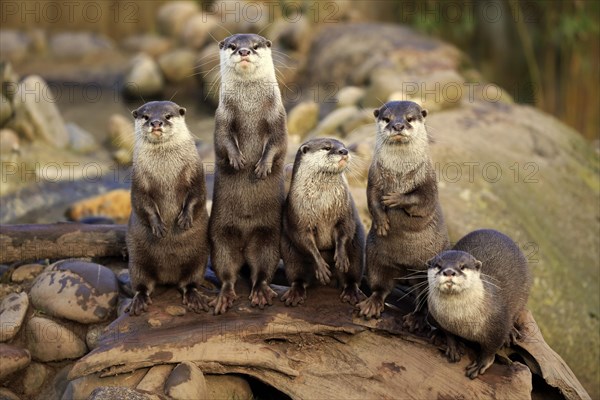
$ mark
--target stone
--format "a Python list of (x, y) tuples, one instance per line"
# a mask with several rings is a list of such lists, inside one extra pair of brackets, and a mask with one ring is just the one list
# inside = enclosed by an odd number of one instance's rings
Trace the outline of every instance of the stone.
[(251, 388), (247, 380), (239, 376), (231, 375), (205, 375), (206, 382), (208, 390), (208, 394), (207, 398), (214, 400), (227, 400), (231, 399), (244, 400), (250, 400), (254, 398)]
[(155, 394), (151, 393), (142, 392), (134, 389), (123, 387), (109, 387), (100, 387), (93, 390), (93, 391), (87, 399), (88, 400), (113, 400), (117, 399), (122, 400), (162, 400), (161, 397)]
[(0, 154), (14, 154), (20, 152), (20, 141), (18, 136), (14, 130), (10, 129), (0, 129)]
[(158, 64), (167, 81), (173, 83), (178, 83), (194, 77), (196, 73), (195, 68), (197, 60), (197, 55), (194, 51), (186, 49), (178, 49), (161, 56), (158, 60)]
[(48, 49), (48, 32), (41, 28), (34, 28), (27, 33), (31, 41), (31, 50), (40, 55), (47, 53)]
[(298, 104), (293, 108), (292, 108), (288, 114), (288, 123), (287, 121), (288, 132), (290, 136), (297, 136), (301, 141), (306, 135), (306, 134), (317, 126), (319, 114), (319, 106), (317, 103), (310, 101), (306, 101)]
[(123, 86), (123, 91), (124, 95), (129, 96), (136, 99), (156, 96), (161, 94), (164, 88), (164, 80), (159, 66), (153, 58), (141, 52), (133, 58), (130, 64), (129, 70), (125, 76)]
[(38, 361), (47, 362), (78, 358), (87, 353), (87, 349), (86, 345), (73, 331), (62, 325), (52, 320), (42, 317), (33, 317), (27, 322), (26, 329), (27, 346), (31, 353), (32, 358)]
[(158, 31), (165, 36), (178, 37), (189, 19), (200, 11), (198, 6), (195, 2), (189, 1), (173, 1), (165, 4), (158, 10), (156, 22)]
[(11, 270), (9, 266), (4, 264), (0, 264), (0, 278), (2, 278), (4, 274)]
[(164, 386), (165, 394), (170, 397), (176, 400), (191, 399), (201, 399), (208, 398), (208, 393), (206, 383), (206, 381), (202, 372), (196, 365), (188, 361), (184, 361), (176, 366), (171, 373)]
[(175, 365), (169, 364), (165, 364), (163, 365), (159, 365), (153, 366), (139, 383), (136, 388), (143, 391), (152, 392), (160, 394), (164, 394), (164, 385), (167, 379), (171, 373)]
[(98, 144), (95, 139), (93, 135), (81, 127), (74, 123), (67, 123), (66, 128), (69, 135), (69, 147), (74, 151), (81, 154), (88, 154), (98, 149)]
[(34, 306), (49, 315), (68, 319), (82, 323), (96, 323), (108, 319), (115, 310), (118, 297), (118, 283), (115, 275), (110, 269), (98, 264), (76, 260), (62, 260), (53, 264), (37, 277), (30, 291), (31, 299)]
[(23, 61), (27, 56), (31, 40), (25, 33), (16, 30), (0, 29), (0, 59), (16, 63)]
[(117, 273), (117, 277), (121, 291), (130, 296), (133, 297), (135, 294), (131, 286), (131, 281), (128, 268), (123, 269)]
[(132, 152), (131, 150), (123, 149), (117, 149), (112, 153), (112, 157), (117, 164), (125, 166), (130, 165), (132, 164), (133, 156)]
[(44, 79), (36, 75), (31, 75), (26, 78), (17, 86), (17, 90), (15, 94), (13, 104), (15, 111), (15, 122), (18, 126), (18, 120), (24, 120), (31, 128), (33, 137), (42, 140), (55, 147), (59, 148), (63, 148), (67, 146), (69, 142), (69, 136), (63, 119), (56, 105), (56, 99)]
[(104, 36), (93, 32), (63, 32), (54, 34), (50, 39), (49, 48), (53, 57), (65, 59), (80, 59), (92, 54), (97, 54), (114, 48), (114, 44), (111, 40)]
[(27, 368), (24, 373), (23, 382), (23, 390), (25, 395), (30, 397), (38, 394), (41, 390), (49, 374), (48, 368), (43, 364), (35, 362), (31, 362)]
[(105, 324), (95, 324), (89, 326), (87, 331), (85, 340), (87, 346), (90, 351), (94, 349), (98, 346), (100, 337), (105, 331), (108, 324), (104, 323)]
[(129, 190), (125, 189), (115, 189), (103, 194), (84, 199), (76, 202), (69, 206), (65, 214), (70, 220), (79, 221), (86, 217), (107, 217), (119, 223), (126, 223), (131, 212), (131, 195)]
[(213, 40), (210, 36), (210, 32), (218, 25), (217, 19), (213, 16), (206, 13), (197, 13), (190, 17), (186, 22), (181, 32), (180, 40), (186, 47), (197, 50), (201, 49)]
[(173, 48), (173, 40), (154, 34), (142, 34), (130, 36), (123, 40), (122, 45), (124, 49), (133, 53), (144, 53), (152, 57), (157, 57), (169, 51)]
[[(66, 388), (62, 397), (63, 400), (80, 399), (87, 399), (97, 387), (114, 387), (135, 388), (136, 386), (142, 379), (148, 370), (147, 368), (143, 368), (134, 371), (130, 373), (126, 373), (102, 378), (97, 374), (89, 375), (70, 381)], [(114, 397), (118, 399), (122, 397)]]
[[(7, 121), (12, 117), (13, 113), (13, 108), (11, 102), (2, 94), (0, 94), (0, 126), (4, 126)], [(4, 152), (4, 150), (0, 148), (0, 151)]]
[(15, 346), (4, 344), (0, 344), (0, 380), (15, 372), (23, 369), (31, 362), (31, 356), (29, 351)]
[(28, 309), (29, 303), (28, 293), (22, 292), (20, 293), (12, 293), (6, 296), (0, 304), (0, 342), (4, 342), (12, 339), (19, 331), (22, 325)]
[(0, 399), (5, 400), (21, 400), (17, 395), (8, 389), (3, 387), (0, 387)]
[(354, 119), (357, 115), (361, 116), (360, 110), (354, 106), (337, 108), (325, 117), (310, 134), (311, 137), (317, 137), (340, 136), (344, 134), (344, 131), (340, 127), (349, 120)]
[(350, 106), (354, 106), (358, 105), (360, 100), (365, 94), (365, 89), (361, 87), (353, 86), (346, 86), (339, 90), (335, 97), (337, 101), (337, 107), (340, 108)]
[(26, 264), (20, 266), (14, 270), (11, 276), (11, 280), (14, 282), (19, 283), (29, 280), (33, 279), (37, 276), (44, 270), (45, 266), (40, 264)]
[(165, 310), (167, 314), (168, 314), (172, 316), (182, 316), (186, 314), (186, 310), (185, 307), (181, 306), (176, 306), (170, 305), (172, 306), (167, 306)]

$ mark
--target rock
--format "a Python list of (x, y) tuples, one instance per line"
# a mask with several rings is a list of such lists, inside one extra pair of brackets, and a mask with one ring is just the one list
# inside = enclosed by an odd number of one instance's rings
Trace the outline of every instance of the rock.
[(171, 39), (153, 34), (141, 34), (128, 37), (122, 43), (123, 48), (133, 53), (139, 53), (141, 52), (155, 58), (169, 51), (173, 48), (173, 42)]
[(114, 46), (113, 42), (108, 38), (96, 33), (88, 32), (65, 32), (55, 34), (50, 38), (49, 47), (51, 53), (53, 57), (65, 59), (80, 59), (92, 54), (97, 54), (107, 50), (112, 50)]
[(0, 81), (1, 85), (0, 89), (2, 95), (12, 102), (14, 98), (20, 78), (18, 74), (14, 70), (10, 62), (0, 62)]
[(360, 87), (354, 86), (346, 86), (339, 90), (335, 97), (337, 101), (337, 107), (340, 108), (350, 106), (354, 106), (358, 105), (360, 100), (365, 94), (365, 89)]
[(135, 293), (134, 292), (131, 286), (131, 282), (130, 278), (129, 271), (126, 267), (125, 269), (122, 269), (118, 274), (117, 272), (117, 277), (121, 291), (132, 297), (133, 297)]
[(131, 198), (130, 191), (126, 189), (115, 189), (103, 194), (84, 199), (74, 203), (68, 208), (65, 214), (71, 220), (78, 221), (85, 217), (108, 217), (120, 223), (125, 223), (128, 219), (131, 212)]
[(117, 308), (117, 314), (119, 317), (126, 313), (125, 312), (125, 311), (131, 303), (132, 299), (132, 298), (127, 297), (123, 296), (119, 296), (119, 298)]
[(345, 133), (342, 128), (342, 125), (354, 119), (358, 116), (362, 117), (360, 110), (354, 106), (345, 107), (336, 109), (326, 116), (311, 133), (311, 137), (343, 136)]
[(132, 151), (124, 149), (120, 149), (116, 150), (112, 153), (112, 157), (117, 164), (122, 165), (131, 165), (132, 163), (132, 157), (133, 159)]
[(29, 351), (15, 346), (4, 344), (0, 344), (0, 380), (15, 372), (23, 369), (31, 362), (31, 356)]
[(62, 260), (51, 265), (35, 280), (30, 292), (32, 302), (35, 307), (50, 315), (68, 319), (82, 323), (94, 323), (106, 320), (115, 310), (118, 297), (118, 283), (115, 275), (111, 270), (101, 265), (77, 260)]
[(27, 55), (32, 40), (23, 32), (14, 30), (2, 29), (0, 32), (0, 59), (16, 63), (23, 61)]
[(306, 134), (317, 126), (319, 114), (319, 107), (317, 103), (310, 101), (306, 101), (298, 104), (293, 108), (292, 108), (288, 114), (288, 123), (287, 121), (288, 132), (290, 136), (298, 136), (300, 140), (306, 136)]
[(219, 70), (219, 50), (217, 45), (213, 46), (211, 45), (204, 48), (199, 55), (197, 63), (197, 71), (201, 76), (203, 85), (201, 95), (202, 101), (207, 99), (213, 104), (218, 104), (219, 96), (220, 68)]
[(271, 38), (276, 38), (277, 43), (281, 45), (286, 50), (298, 51), (304, 53), (310, 44), (310, 40), (312, 33), (310, 20), (305, 15), (301, 15), (293, 18), (293, 21), (288, 21), (288, 19), (284, 18), (274, 21), (267, 34), (266, 37)]
[[(13, 110), (12, 105), (8, 99), (2, 94), (0, 94), (0, 127), (5, 125), (4, 124), (12, 117), (13, 113)], [(1, 150), (4, 154), (4, 149), (0, 149)]]
[(27, 293), (23, 292), (19, 293), (11, 293), (4, 298), (0, 304), (0, 342), (4, 342), (10, 340), (17, 334), (21, 327), (29, 305), (29, 299)]
[(66, 128), (69, 135), (69, 147), (74, 151), (81, 154), (88, 154), (98, 149), (98, 145), (93, 135), (76, 124), (74, 123), (67, 123)]
[(31, 355), (35, 360), (43, 362), (58, 361), (68, 359), (73, 359), (81, 357), (87, 352), (87, 348), (85, 344), (74, 332), (62, 325), (50, 319), (41, 317), (33, 317), (28, 322), (26, 326), (27, 347), (31, 351)]
[[(135, 388), (149, 369), (143, 368), (130, 373), (123, 374), (101, 378), (97, 373), (73, 380), (69, 383), (62, 397), (63, 400), (80, 399), (86, 399), (96, 388), (103, 387)], [(122, 399), (118, 395), (115, 399)]]
[(0, 154), (14, 154), (20, 152), (20, 141), (18, 135), (11, 129), (0, 129)]
[(4, 264), (0, 264), (0, 278), (2, 278), (4, 274), (11, 270), (9, 266)]
[(29, 280), (33, 279), (41, 273), (46, 266), (39, 264), (26, 264), (20, 266), (14, 270), (11, 276), (11, 281), (19, 283)]
[(98, 340), (105, 330), (108, 325), (106, 323), (102, 324), (89, 325), (87, 332), (85, 340), (87, 346), (90, 351), (94, 349), (98, 346)]
[(210, 36), (210, 32), (218, 25), (217, 19), (213, 16), (206, 13), (197, 13), (190, 17), (186, 22), (181, 32), (180, 40), (186, 47), (197, 50), (201, 49), (213, 40)]
[(5, 387), (0, 387), (0, 399), (5, 400), (20, 400), (20, 398), (14, 393), (8, 389), (4, 388)]
[(246, 400), (250, 400), (254, 398), (251, 388), (247, 380), (239, 376), (231, 375), (205, 375), (206, 383), (208, 390), (208, 398), (215, 400), (227, 400), (231, 399)]
[(40, 55), (47, 53), (48, 49), (48, 33), (46, 30), (39, 28), (34, 28), (28, 32), (28, 35), (31, 40), (31, 50)]
[(165, 310), (166, 313), (172, 316), (182, 316), (186, 314), (186, 309), (182, 306), (168, 306)]
[(131, 117), (128, 118), (119, 114), (113, 114), (109, 119), (108, 126), (107, 126), (109, 141), (112, 148), (117, 149), (123, 149), (132, 152), (135, 141), (134, 126)]
[(127, 96), (137, 99), (141, 97), (151, 97), (160, 95), (164, 88), (164, 80), (158, 64), (149, 56), (142, 52), (134, 57), (131, 62), (129, 70), (125, 76), (123, 86), (123, 93)]
[(176, 400), (191, 399), (203, 399), (208, 397), (208, 393), (205, 379), (201, 370), (194, 364), (192, 362), (184, 361), (176, 366), (171, 373), (164, 386), (165, 394), (170, 397)]
[(47, 367), (43, 364), (35, 362), (31, 362), (27, 368), (24, 373), (23, 382), (23, 390), (25, 395), (30, 397), (38, 394), (41, 390), (48, 376), (49, 372)]
[(178, 49), (163, 55), (158, 59), (158, 63), (167, 81), (173, 83), (177, 83), (193, 77), (196, 73), (195, 69), (197, 58), (196, 52), (186, 49)]
[(164, 394), (164, 385), (167, 379), (170, 375), (174, 367), (172, 364), (165, 364), (152, 367), (147, 373), (137, 386), (136, 388), (143, 391), (152, 392), (159, 394)]
[(167, 3), (160, 8), (157, 15), (157, 29), (161, 34), (175, 38), (180, 35), (186, 23), (189, 19), (200, 11), (197, 4), (191, 1), (173, 1)]
[(93, 391), (87, 399), (90, 400), (112, 400), (116, 399), (123, 400), (161, 400), (161, 397), (155, 394), (138, 391), (134, 389), (123, 387), (118, 387), (100, 387), (93, 390)]
[(77, 222), (85, 224), (96, 225), (111, 225), (115, 224), (115, 222), (112, 218), (99, 216), (89, 216), (91, 217), (86, 217), (80, 218)]
[(64, 148), (69, 142), (69, 136), (63, 119), (56, 105), (56, 100), (50, 88), (44, 80), (44, 79), (36, 75), (31, 75), (26, 78), (18, 85), (14, 100), (15, 117), (16, 123), (20, 120), (27, 121), (33, 131), (34, 137), (43, 140), (55, 147), (60, 148)]

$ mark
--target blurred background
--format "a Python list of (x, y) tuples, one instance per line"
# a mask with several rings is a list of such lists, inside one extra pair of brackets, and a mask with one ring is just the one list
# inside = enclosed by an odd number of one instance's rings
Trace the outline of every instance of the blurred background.
[[(388, 100), (416, 100), (430, 111), (427, 125), (434, 139), (432, 150), (440, 186), (440, 196), (453, 242), (473, 229), (488, 227), (500, 230), (515, 238), (528, 258), (536, 280), (529, 304), (547, 341), (568, 363), (593, 397), (600, 396), (598, 361), (600, 357), (600, 294), (599, 279), (600, 237), (600, 123), (599, 116), (600, 2), (575, 0), (389, 1), (47, 1), (0, 1), (0, 77), (2, 88), (0, 109), (1, 223), (47, 223), (64, 220), (125, 223), (130, 212), (128, 175), (133, 137), (131, 111), (150, 99), (171, 99), (189, 110), (186, 117), (204, 159), (208, 185), (212, 185), (214, 111), (219, 99), (218, 41), (233, 33), (254, 32), (273, 40), (273, 57), (288, 116), (289, 164), (302, 141), (315, 136), (336, 136), (352, 148), (356, 164), (348, 177), (366, 227), (370, 226), (364, 191), (374, 136), (372, 110)], [(3, 293), (16, 289), (8, 283)]]

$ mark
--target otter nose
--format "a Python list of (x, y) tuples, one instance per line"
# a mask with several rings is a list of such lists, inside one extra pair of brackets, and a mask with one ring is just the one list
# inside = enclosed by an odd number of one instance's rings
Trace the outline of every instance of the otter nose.
[(153, 128), (157, 128), (162, 127), (163, 123), (161, 120), (153, 120), (152, 122), (151, 120), (151, 125)]
[(398, 132), (402, 132), (404, 130), (405, 126), (405, 125), (401, 123), (397, 123), (393, 125), (393, 129)]
[(442, 274), (445, 276), (456, 276), (456, 271), (454, 269), (448, 268), (444, 270), (443, 269)]
[(343, 155), (348, 155), (348, 150), (344, 148), (338, 150), (338, 154)]
[(243, 57), (251, 55), (250, 54), (250, 50), (243, 48), (241, 49), (239, 49), (238, 54)]

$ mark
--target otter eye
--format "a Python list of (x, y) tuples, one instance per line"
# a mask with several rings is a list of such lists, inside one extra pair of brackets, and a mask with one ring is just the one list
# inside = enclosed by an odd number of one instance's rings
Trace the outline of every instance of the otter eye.
[(460, 265), (460, 270), (462, 271), (467, 267), (463, 264)]
[(256, 50), (260, 47), (259, 46), (258, 44), (254, 44), (253, 47), (254, 50)]
[(143, 119), (146, 121), (150, 120), (149, 119), (149, 116), (147, 115), (143, 115)]
[(326, 146), (322, 148), (324, 149), (323, 150), (329, 151), (333, 148), (330, 146)]
[(232, 43), (230, 44), (229, 44), (228, 48), (232, 50), (234, 50), (238, 47), (234, 44)]
[(413, 121), (413, 117), (407, 117), (406, 120), (408, 123), (412, 122)]
[(383, 120), (385, 123), (389, 123), (390, 121), (391, 120), (387, 117), (384, 117)]
[(172, 117), (173, 116), (169, 114), (165, 116), (166, 121), (167, 120), (170, 120)]

